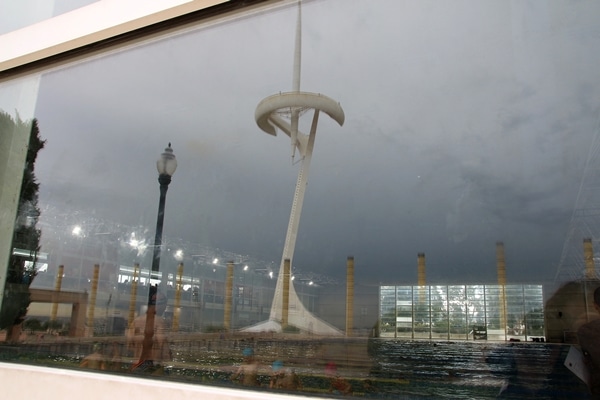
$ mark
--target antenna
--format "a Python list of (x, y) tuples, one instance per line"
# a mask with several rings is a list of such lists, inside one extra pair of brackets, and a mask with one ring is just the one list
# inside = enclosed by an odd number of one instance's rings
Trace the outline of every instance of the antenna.
[(301, 48), (302, 44), (301, 35), (301, 1), (298, 1), (298, 11), (296, 29), (295, 46), (294, 53), (293, 76), (293, 91), (298, 92), (300, 91), (301, 63)]
[[(301, 68), (301, 1), (299, 0), (298, 3), (298, 11), (296, 28), (296, 32), (294, 53), (293, 74), (292, 90), (295, 92), (300, 92)], [(298, 135), (299, 113), (299, 109), (295, 108), (292, 108), (291, 113), (291, 121), (292, 127), (290, 135), (291, 143), (291, 151), (292, 165), (294, 162), (295, 152), (298, 145)]]

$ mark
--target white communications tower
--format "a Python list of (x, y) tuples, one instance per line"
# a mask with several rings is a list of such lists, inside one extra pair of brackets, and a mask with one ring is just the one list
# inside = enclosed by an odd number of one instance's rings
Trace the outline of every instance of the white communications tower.
[[(337, 101), (320, 94), (300, 91), (301, 41), (301, 10), (299, 1), (294, 59), (293, 78), (293, 91), (272, 95), (262, 100), (256, 108), (255, 115), (256, 122), (260, 129), (271, 135), (276, 136), (278, 128), (291, 138), (291, 155), (293, 161), (297, 151), (302, 160), (297, 180), (275, 293), (270, 313), (269, 320), (244, 329), (244, 331), (281, 331), (283, 316), (284, 276), (289, 280), (284, 286), (289, 288), (289, 298), (287, 314), (287, 323), (303, 331), (320, 335), (342, 335), (341, 331), (311, 314), (301, 302), (295, 290), (289, 274), (284, 274), (284, 268), (285, 260), (289, 260), (291, 265), (293, 257), (304, 196), (307, 184), (307, 179), (310, 166), (320, 111), (326, 113), (341, 126), (344, 122), (345, 116), (343, 110)], [(299, 129), (299, 120), (302, 115), (310, 110), (314, 111), (309, 134), (302, 133)]]

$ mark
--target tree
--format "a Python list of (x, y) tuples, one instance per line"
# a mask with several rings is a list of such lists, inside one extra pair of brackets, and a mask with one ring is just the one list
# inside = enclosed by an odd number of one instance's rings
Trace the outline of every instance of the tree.
[(35, 267), (40, 246), (41, 231), (37, 227), (40, 211), (38, 207), (38, 198), (39, 184), (35, 178), (34, 167), (38, 153), (45, 145), (46, 141), (41, 139), (37, 120), (22, 121), (18, 115), (14, 119), (7, 113), (0, 110), (0, 134), (15, 134), (29, 130), (29, 139), (23, 175), (12, 243), (12, 248), (20, 250), (11, 254), (7, 271), (5, 291), (0, 312), (0, 329), (7, 329), (6, 341), (14, 341), (20, 329), (15, 330), (14, 327), (20, 327), (24, 320), (30, 303), (29, 287), (37, 273)]

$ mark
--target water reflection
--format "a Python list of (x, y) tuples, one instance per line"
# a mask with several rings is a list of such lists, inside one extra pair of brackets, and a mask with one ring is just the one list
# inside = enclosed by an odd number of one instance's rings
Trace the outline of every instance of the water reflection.
[[(584, 336), (585, 328), (579, 329), (586, 319), (598, 318), (589, 312), (595, 293), (600, 293), (598, 280), (566, 283), (551, 294), (545, 304), (546, 334), (550, 343), (535, 341), (520, 341), (506, 342), (475, 340), (450, 341), (410, 340), (359, 337), (353, 338), (331, 338), (289, 333), (248, 333), (219, 331), (210, 333), (169, 332), (166, 325), (157, 332), (157, 337), (163, 336), (171, 353), (165, 356), (155, 356), (161, 366), (161, 374), (164, 379), (223, 386), (239, 386), (259, 390), (271, 390), (351, 397), (406, 398), (432, 397), (437, 398), (507, 398), (520, 399), (587, 398), (588, 390), (584, 382), (564, 364), (567, 356), (577, 342), (577, 330)], [(36, 363), (73, 368), (88, 368), (115, 373), (129, 374), (140, 361), (130, 333), (119, 336), (73, 337), (57, 335), (37, 335), (32, 333), (25, 336), (23, 342), (0, 348), (0, 354), (4, 360)], [(156, 373), (153, 367), (137, 371), (148, 376)], [(584, 352), (592, 354), (594, 349), (583, 340)]]
[[(300, 339), (288, 336), (261, 336), (231, 335), (222, 338), (219, 334), (170, 337), (174, 358), (167, 364), (168, 374), (164, 379), (223, 386), (236, 386), (242, 384), (262, 390), (295, 391), (311, 394), (336, 394), (359, 398), (366, 396), (380, 398), (420, 398), (424, 397), (465, 399), (515, 398), (525, 399), (586, 398), (587, 387), (562, 364), (569, 350), (568, 346), (543, 343), (502, 343), (401, 341), (374, 339)], [(77, 367), (89, 351), (95, 355), (100, 343), (104, 343), (103, 360), (97, 360), (107, 366), (114, 362), (110, 350), (111, 346), (125, 344), (112, 338), (94, 342), (84, 340), (54, 339), (2, 348), (0, 354), (4, 360), (37, 363), (69, 368)], [(282, 365), (294, 371), (296, 382), (293, 386), (273, 385), (273, 365)], [(122, 357), (117, 365), (122, 365), (121, 373), (129, 374), (127, 369), (138, 360), (132, 357)], [(116, 371), (120, 369), (104, 367), (98, 369)], [(230, 379), (241, 373), (241, 381)], [(331, 351), (332, 346), (343, 352)]]

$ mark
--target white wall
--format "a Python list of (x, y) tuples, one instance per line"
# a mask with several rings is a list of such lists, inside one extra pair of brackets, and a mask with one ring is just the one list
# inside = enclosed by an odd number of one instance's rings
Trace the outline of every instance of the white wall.
[(146, 26), (218, 4), (229, 0), (155, 0), (151, 1), (143, 0), (102, 0), (97, 2), (20, 29), (0, 35), (0, 71), (42, 59)]
[(278, 400), (308, 399), (304, 396), (294, 396), (272, 393), (266, 391), (249, 391), (164, 381), (157, 379), (138, 378), (81, 371), (64, 370), (44, 367), (38, 367), (16, 364), (0, 363), (0, 381), (2, 385), (2, 399), (33, 399), (56, 400), (75, 399), (96, 400), (105, 399), (148, 400), (157, 399), (164, 400), (170, 398), (180, 400), (192, 399), (213, 400), (247, 400), (251, 399)]

